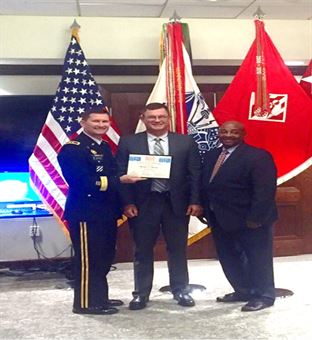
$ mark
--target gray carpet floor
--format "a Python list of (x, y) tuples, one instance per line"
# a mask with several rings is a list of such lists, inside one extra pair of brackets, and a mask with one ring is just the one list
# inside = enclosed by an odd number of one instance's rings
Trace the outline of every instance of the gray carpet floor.
[(188, 308), (179, 306), (169, 293), (158, 290), (169, 283), (166, 262), (156, 262), (153, 292), (147, 308), (139, 311), (130, 311), (128, 307), (133, 287), (132, 263), (116, 264), (117, 269), (109, 273), (110, 297), (124, 300), (125, 305), (121, 307), (119, 313), (111, 316), (95, 315), (76, 315), (71, 312), (73, 293), (64, 276), (56, 273), (31, 273), (9, 276), (4, 271), (0, 272), (0, 339), (312, 339), (312, 296), (311, 292), (312, 282), (312, 255), (275, 258), (275, 275), (276, 287), (288, 289), (295, 293), (291, 296), (277, 299), (273, 307), (261, 311), (245, 313), (240, 311), (242, 303), (228, 304), (216, 303), (215, 298), (231, 291), (218, 262), (214, 260), (189, 260), (190, 283), (202, 285), (207, 289), (192, 292), (196, 303), (196, 307)]

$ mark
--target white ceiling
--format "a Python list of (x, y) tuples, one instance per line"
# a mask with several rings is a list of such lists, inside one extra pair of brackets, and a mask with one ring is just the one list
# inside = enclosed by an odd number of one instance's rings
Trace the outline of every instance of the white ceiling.
[(259, 5), (265, 14), (264, 19), (312, 20), (312, 0), (0, 0), (0, 15), (43, 16), (106, 17), (139, 17), (170, 18), (175, 11), (183, 18), (245, 19), (249, 19), (253, 17)]

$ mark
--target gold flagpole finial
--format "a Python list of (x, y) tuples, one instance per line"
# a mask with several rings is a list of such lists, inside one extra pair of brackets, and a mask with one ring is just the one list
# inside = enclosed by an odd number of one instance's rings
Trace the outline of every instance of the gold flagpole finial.
[(180, 22), (181, 18), (177, 13), (175, 9), (174, 12), (172, 16), (170, 17), (169, 21), (172, 22)]
[(256, 19), (260, 19), (261, 20), (266, 15), (262, 10), (260, 6), (259, 5), (255, 13), (253, 13), (253, 17)]
[(70, 25), (72, 36), (74, 36), (78, 42), (78, 44), (80, 40), (79, 37), (79, 30), (81, 26), (77, 23), (76, 19), (74, 19), (74, 20), (71, 26)]

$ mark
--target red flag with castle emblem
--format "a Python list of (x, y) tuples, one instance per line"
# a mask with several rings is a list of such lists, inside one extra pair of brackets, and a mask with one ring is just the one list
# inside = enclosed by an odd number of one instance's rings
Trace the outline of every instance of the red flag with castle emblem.
[(278, 184), (282, 183), (303, 171), (312, 164), (312, 102), (293, 76), (284, 62), (269, 36), (264, 29), (264, 23), (260, 20), (255, 20), (256, 30), (256, 37), (246, 57), (229, 87), (213, 112), (214, 116), (219, 124), (229, 120), (236, 120), (242, 122), (245, 126), (247, 131), (246, 142), (252, 145), (266, 149), (272, 153), (278, 169)]

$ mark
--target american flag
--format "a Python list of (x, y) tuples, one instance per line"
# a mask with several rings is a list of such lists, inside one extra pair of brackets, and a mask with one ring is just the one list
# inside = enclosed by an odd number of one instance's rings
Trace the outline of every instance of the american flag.
[[(63, 177), (57, 159), (57, 155), (62, 146), (71, 139), (75, 138), (81, 131), (80, 121), (82, 113), (89, 107), (97, 107), (107, 111), (104, 100), (91, 73), (83, 52), (75, 36), (72, 36), (65, 58), (62, 78), (57, 89), (53, 103), (38, 139), (33, 152), (29, 159), (29, 166), (30, 178), (33, 185), (39, 193), (43, 201), (60, 221), (62, 220), (68, 186)], [(119, 134), (114, 122), (105, 137), (114, 150), (119, 142)]]

